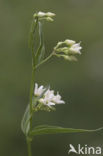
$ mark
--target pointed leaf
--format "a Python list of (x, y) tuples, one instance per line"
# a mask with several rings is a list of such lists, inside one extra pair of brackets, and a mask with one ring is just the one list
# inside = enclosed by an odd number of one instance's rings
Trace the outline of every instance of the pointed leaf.
[(31, 119), (30, 110), (30, 106), (28, 105), (26, 109), (23, 117), (21, 123), (21, 128), (24, 134), (27, 135), (30, 129), (30, 117)]
[(94, 130), (90, 130), (80, 129), (66, 128), (54, 126), (44, 125), (40, 125), (42, 126), (38, 126), (34, 128), (35, 129), (31, 131), (30, 134), (32, 136), (39, 135), (50, 134), (65, 133), (80, 133), (89, 132), (93, 132), (103, 130), (103, 128), (98, 129)]
[(38, 20), (33, 20), (31, 26), (30, 34), (29, 41), (29, 46), (33, 51), (34, 47), (34, 42), (35, 34), (38, 24)]

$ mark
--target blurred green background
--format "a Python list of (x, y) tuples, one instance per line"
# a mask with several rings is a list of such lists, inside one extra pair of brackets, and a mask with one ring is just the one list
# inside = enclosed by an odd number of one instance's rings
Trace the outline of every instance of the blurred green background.
[[(52, 89), (58, 90), (67, 104), (57, 106), (57, 111), (49, 113), (41, 112), (35, 114), (34, 121), (35, 125), (43, 123), (44, 124), (58, 125), (66, 127), (94, 129), (103, 126), (103, 0), (29, 0), (1, 0), (0, 3), (0, 102), (0, 156), (27, 156), (26, 145), (24, 136), (21, 131), (20, 126), (21, 119), (29, 99), (29, 93), (31, 74), (31, 53), (28, 47), (28, 35), (33, 13), (40, 10), (45, 12), (50, 11), (56, 13), (56, 17), (54, 23), (44, 23), (45, 42), (47, 47), (46, 51), (48, 55), (57, 42), (67, 38), (82, 42), (83, 50), (78, 62), (76, 63), (69, 63), (63, 60), (64, 59), (53, 58), (44, 65), (37, 71), (36, 80), (40, 85), (43, 84), (45, 85), (50, 84)], [(61, 155), (67, 156), (70, 143), (76, 146), (79, 142), (81, 145), (88, 144), (86, 145), (98, 146), (103, 144), (103, 133), (87, 133), (85, 134), (63, 134), (40, 136), (35, 137), (32, 147), (34, 155), (39, 156), (53, 156)]]

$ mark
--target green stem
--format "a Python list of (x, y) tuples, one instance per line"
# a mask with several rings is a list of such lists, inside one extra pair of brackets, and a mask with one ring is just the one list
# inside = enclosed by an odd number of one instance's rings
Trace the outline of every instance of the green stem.
[[(34, 90), (34, 88), (35, 78), (34, 80), (35, 75), (34, 62), (32, 58), (32, 76), (31, 81), (30, 94), (30, 117), (31, 115), (30, 122), (30, 132), (32, 129), (32, 110), (33, 112), (32, 105), (32, 98)], [(28, 137), (27, 140), (28, 152), (28, 156), (32, 156), (31, 145), (31, 143), (32, 139), (31, 141)]]
[(32, 98), (34, 89), (34, 85), (35, 79), (34, 80), (35, 73), (35, 71), (32, 66), (32, 76), (31, 81), (30, 94), (30, 113), (31, 117), (30, 122), (30, 131), (32, 128)]
[[(38, 24), (38, 20), (37, 18), (35, 23), (34, 20), (32, 23), (30, 36), (30, 40), (29, 43), (30, 41), (30, 46), (32, 50), (32, 76), (31, 80), (30, 93), (30, 117), (31, 115), (30, 122), (30, 127), (29, 131), (33, 130), (32, 129), (32, 115), (33, 111), (32, 106), (32, 99), (34, 90), (35, 76), (35, 62), (34, 47), (34, 42), (35, 32), (37, 28)], [(28, 153), (28, 156), (32, 156), (31, 144), (32, 140), (29, 138), (27, 138)]]
[(28, 156), (32, 156), (31, 145), (31, 140), (27, 138), (27, 144), (28, 152)]
[(54, 50), (49, 56), (42, 61), (41, 62), (41, 63), (37, 64), (39, 65), (36, 65), (35, 69), (39, 67), (41, 65), (48, 61), (54, 54)]

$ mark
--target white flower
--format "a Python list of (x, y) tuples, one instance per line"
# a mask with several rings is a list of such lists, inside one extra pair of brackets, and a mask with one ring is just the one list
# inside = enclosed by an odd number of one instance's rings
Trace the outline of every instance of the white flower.
[(43, 86), (38, 87), (38, 85), (39, 84), (35, 83), (34, 95), (36, 96), (40, 96), (43, 92), (45, 90)]
[[(61, 97), (58, 92), (56, 96), (54, 93), (54, 90), (52, 90), (48, 89), (44, 94), (38, 101), (38, 102), (42, 104), (50, 107), (56, 104), (62, 104), (66, 103), (62, 100), (61, 101)], [(40, 86), (39, 88), (37, 83), (35, 83), (34, 95), (37, 96), (41, 96), (41, 94), (45, 91), (46, 87), (45, 89), (44, 86)]]
[(46, 99), (48, 99), (50, 101), (53, 99), (54, 95), (54, 91), (53, 90), (49, 90), (49, 88), (45, 93), (44, 95)]
[(75, 43), (77, 44), (73, 44), (70, 49), (70, 51), (76, 54), (81, 54), (80, 50), (83, 48), (80, 46), (80, 43)]
[(62, 99), (61, 101), (61, 97), (58, 92), (57, 95), (53, 97), (52, 101), (57, 104), (64, 104), (65, 103)]
[(47, 98), (45, 97), (44, 99), (42, 98), (38, 101), (43, 104), (48, 106), (52, 106), (56, 104), (52, 102)]
[(54, 91), (52, 90), (47, 90), (44, 95), (44, 97), (39, 100), (42, 104), (49, 106), (55, 105), (55, 104), (52, 100), (54, 97)]
[(41, 98), (39, 101), (45, 105), (50, 106), (57, 104), (64, 104), (65, 103), (62, 99), (61, 101), (61, 97), (57, 92), (57, 95), (54, 95), (54, 91), (52, 90), (47, 90), (45, 94), (44, 93), (44, 98)]

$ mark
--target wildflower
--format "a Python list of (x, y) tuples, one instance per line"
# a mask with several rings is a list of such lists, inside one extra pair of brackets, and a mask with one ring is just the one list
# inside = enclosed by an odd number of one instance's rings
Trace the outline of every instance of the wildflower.
[(45, 105), (50, 106), (52, 106), (56, 104), (64, 104), (65, 103), (62, 99), (61, 101), (61, 97), (58, 92), (57, 95), (54, 95), (54, 91), (52, 90), (47, 90), (45, 94), (44, 93), (44, 98), (41, 98), (39, 101)]
[(70, 49), (71, 52), (77, 54), (75, 53), (80, 54), (81, 54), (80, 50), (83, 48), (80, 46), (80, 43), (76, 43), (78, 44), (73, 44)]
[(38, 87), (38, 85), (39, 84), (35, 83), (34, 95), (36, 96), (40, 96), (43, 92), (45, 90), (43, 86)]
[[(54, 104), (64, 104), (65, 103), (62, 99), (61, 101), (61, 97), (58, 92), (56, 96), (54, 93), (54, 90), (52, 90), (48, 89), (44, 94), (38, 101), (40, 103), (46, 106), (50, 106), (49, 107), (56, 105)], [(35, 85), (34, 94), (36, 96), (41, 96), (42, 92), (43, 93), (45, 89), (43, 86), (38, 87), (38, 86), (37, 82)]]
[(38, 18), (38, 20), (42, 20), (53, 21), (53, 17), (56, 15), (54, 13), (48, 12), (47, 13), (43, 12), (40, 11), (40, 12), (34, 14), (33, 16), (34, 18)]
[(72, 61), (76, 61), (77, 60), (75, 56), (73, 55), (77, 54), (81, 54), (80, 50), (83, 48), (80, 46), (80, 43), (76, 43), (75, 41), (67, 39), (68, 40), (66, 40), (63, 42), (58, 42), (56, 46), (55, 48), (54, 46), (54, 54), (59, 57), (62, 57), (67, 60)]
[(62, 99), (61, 101), (61, 97), (58, 92), (57, 95), (53, 97), (53, 102), (57, 104), (64, 104), (65, 103)]

